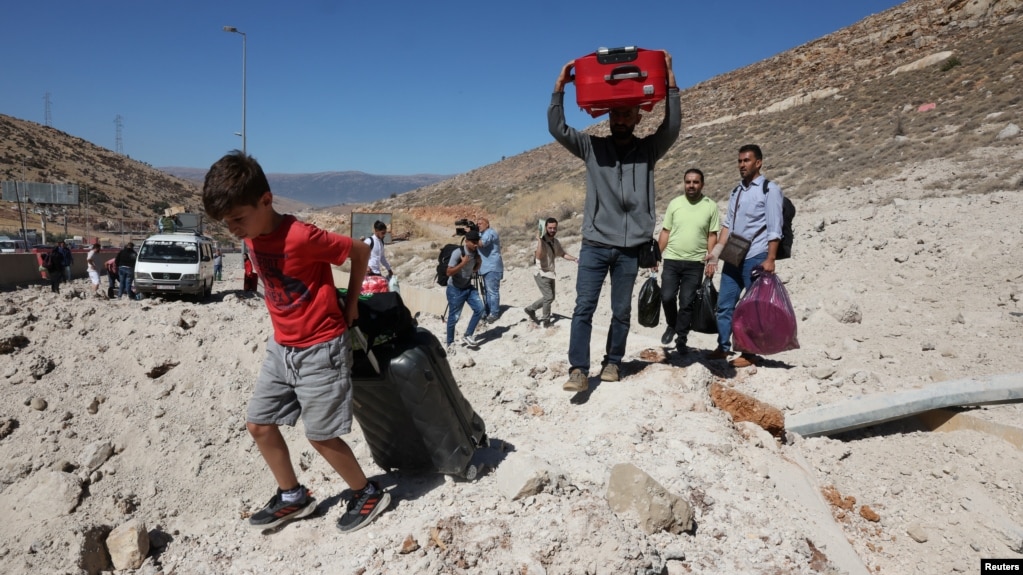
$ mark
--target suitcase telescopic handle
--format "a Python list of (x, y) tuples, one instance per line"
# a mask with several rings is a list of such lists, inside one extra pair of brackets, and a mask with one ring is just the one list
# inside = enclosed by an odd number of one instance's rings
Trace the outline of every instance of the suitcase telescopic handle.
[(605, 75), (604, 79), (608, 82), (627, 79), (642, 78), (647, 78), (647, 73), (641, 70), (638, 66), (630, 65), (620, 66), (613, 69), (610, 74)]

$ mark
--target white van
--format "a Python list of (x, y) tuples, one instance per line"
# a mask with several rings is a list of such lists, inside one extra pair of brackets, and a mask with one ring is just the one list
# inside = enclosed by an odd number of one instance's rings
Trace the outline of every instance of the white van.
[(213, 265), (214, 239), (191, 232), (182, 232), (151, 236), (143, 242), (138, 254), (134, 275), (134, 285), (137, 292), (148, 295), (171, 293), (193, 295), (198, 300), (211, 295), (214, 278)]

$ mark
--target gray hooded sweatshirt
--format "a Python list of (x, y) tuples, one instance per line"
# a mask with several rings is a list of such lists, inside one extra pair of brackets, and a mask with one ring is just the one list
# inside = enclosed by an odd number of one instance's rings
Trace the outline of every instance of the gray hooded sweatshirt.
[(679, 89), (669, 89), (666, 102), (667, 111), (662, 122), (654, 134), (634, 140), (633, 147), (620, 158), (611, 136), (593, 136), (578, 131), (566, 124), (564, 112), (564, 92), (554, 93), (548, 111), (548, 127), (553, 137), (569, 151), (584, 161), (586, 168), (586, 196), (584, 206), (583, 236), (584, 242), (610, 247), (636, 247), (652, 239), (655, 227), (655, 210), (654, 165), (671, 147), (679, 135), (681, 126)]

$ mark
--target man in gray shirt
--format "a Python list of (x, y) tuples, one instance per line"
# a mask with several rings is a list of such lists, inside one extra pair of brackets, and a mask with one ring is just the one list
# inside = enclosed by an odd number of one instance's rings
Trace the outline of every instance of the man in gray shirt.
[(593, 136), (576, 130), (566, 125), (564, 113), (564, 85), (570, 81), (574, 60), (564, 65), (557, 79), (548, 112), (549, 130), (553, 137), (570, 152), (583, 160), (586, 168), (586, 190), (582, 236), (576, 287), (576, 304), (572, 319), (569, 348), (569, 378), (562, 389), (579, 393), (588, 389), (592, 320), (605, 278), (610, 274), (612, 315), (600, 377), (602, 381), (618, 381), (631, 321), (632, 295), (638, 273), (638, 247), (652, 240), (655, 227), (655, 196), (653, 170), (656, 162), (665, 155), (679, 135), (681, 123), (679, 96), (669, 52), (664, 51), (667, 74), (667, 95), (664, 119), (654, 134), (639, 139), (633, 132), (641, 118), (639, 107), (623, 107), (611, 109), (609, 115), (610, 136)]

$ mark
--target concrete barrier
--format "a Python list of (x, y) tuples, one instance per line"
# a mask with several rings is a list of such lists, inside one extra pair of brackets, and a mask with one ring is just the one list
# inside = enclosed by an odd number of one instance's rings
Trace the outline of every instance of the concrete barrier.
[[(32, 285), (41, 285), (49, 283), (44, 273), (39, 271), (40, 262), (36, 253), (9, 253), (0, 255), (0, 288), (10, 289)], [(73, 254), (72, 279), (78, 279), (87, 277), (86, 264), (86, 252), (75, 251)], [(118, 250), (102, 251), (98, 254), (100, 266), (104, 262), (117, 254)]]
[(969, 406), (1016, 402), (1023, 401), (1023, 374), (1008, 374), (942, 382), (924, 388), (891, 393), (876, 394), (813, 408), (786, 416), (785, 426), (786, 430), (808, 437), (833, 434), (899, 419), (936, 409), (957, 406)]

